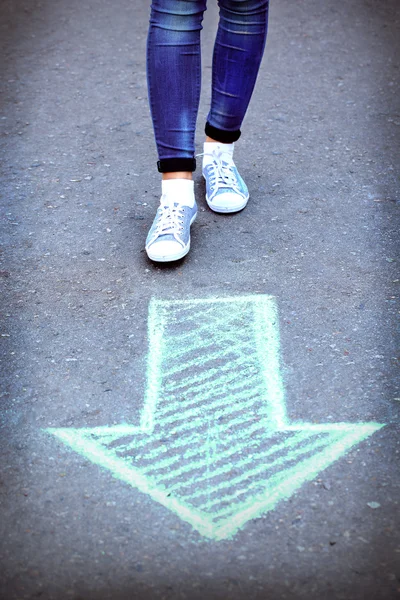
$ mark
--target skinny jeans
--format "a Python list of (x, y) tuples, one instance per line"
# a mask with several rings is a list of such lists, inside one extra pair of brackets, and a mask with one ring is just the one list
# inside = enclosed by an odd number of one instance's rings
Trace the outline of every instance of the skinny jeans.
[[(149, 101), (159, 159), (157, 168), (161, 172), (194, 171), (196, 167), (195, 155), (195, 130), (200, 97), (201, 79), (201, 57), (200, 38), (203, 16), (208, 0), (152, 0), (150, 20), (147, 42), (147, 74)], [(269, 0), (218, 0), (219, 10), (219, 24), (213, 52), (211, 105), (205, 129), (206, 135), (222, 143), (231, 143), (240, 138), (240, 129), (254, 88), (265, 46), (267, 31)]]

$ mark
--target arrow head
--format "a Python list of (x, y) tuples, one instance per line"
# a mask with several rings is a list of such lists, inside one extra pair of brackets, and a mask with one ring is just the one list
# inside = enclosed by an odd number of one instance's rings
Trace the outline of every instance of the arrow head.
[(219, 439), (215, 447), (211, 451), (207, 443), (184, 444), (183, 440), (169, 441), (164, 445), (152, 436), (145, 434), (135, 427), (123, 426), (80, 429), (53, 429), (49, 431), (91, 461), (111, 471), (115, 477), (142, 491), (189, 523), (204, 536), (217, 540), (233, 536), (248, 520), (274, 509), (278, 502), (288, 498), (305, 482), (315, 478), (320, 472), (346, 453), (352, 447), (380, 428), (379, 424), (343, 424), (332, 425), (299, 425), (273, 434), (259, 430), (243, 438), (244, 444), (232, 446), (230, 435)]

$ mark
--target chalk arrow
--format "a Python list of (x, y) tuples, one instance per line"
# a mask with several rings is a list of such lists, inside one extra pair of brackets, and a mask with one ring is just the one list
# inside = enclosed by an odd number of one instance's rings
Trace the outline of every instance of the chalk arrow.
[(322, 424), (290, 422), (287, 416), (279, 365), (279, 336), (276, 304), (273, 297), (260, 295), (206, 300), (169, 301), (152, 300), (149, 309), (149, 347), (146, 397), (139, 426), (129, 425), (77, 429), (61, 428), (47, 430), (91, 461), (111, 471), (114, 476), (147, 494), (186, 521), (206, 537), (219, 540), (233, 536), (247, 521), (275, 508), (278, 502), (289, 497), (305, 482), (311, 480), (355, 445), (382, 427), (379, 423), (348, 423)]

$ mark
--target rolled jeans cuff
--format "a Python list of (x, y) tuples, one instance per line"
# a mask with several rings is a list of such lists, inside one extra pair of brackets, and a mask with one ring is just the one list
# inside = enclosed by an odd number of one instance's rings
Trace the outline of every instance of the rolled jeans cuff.
[(241, 134), (241, 130), (232, 131), (228, 131), (219, 129), (213, 126), (207, 121), (205, 128), (205, 134), (209, 137), (218, 142), (225, 143), (231, 143), (235, 142), (240, 138)]
[(196, 169), (196, 158), (170, 158), (168, 159), (162, 159), (157, 162), (158, 171), (161, 173), (174, 172), (194, 172)]

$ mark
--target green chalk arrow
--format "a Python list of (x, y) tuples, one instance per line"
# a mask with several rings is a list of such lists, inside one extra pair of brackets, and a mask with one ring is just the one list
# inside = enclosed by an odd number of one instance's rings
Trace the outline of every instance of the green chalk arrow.
[(274, 508), (278, 502), (289, 497), (305, 482), (312, 479), (351, 448), (384, 425), (376, 423), (344, 423), (328, 424), (292, 423), (288, 420), (279, 366), (279, 337), (276, 305), (273, 297), (261, 296), (179, 301), (152, 301), (149, 310), (149, 348), (146, 397), (139, 426), (129, 425), (77, 429), (61, 428), (47, 430), (93, 462), (111, 471), (113, 475), (144, 492), (189, 523), (203, 535), (215, 540), (231, 537), (248, 521)]

